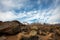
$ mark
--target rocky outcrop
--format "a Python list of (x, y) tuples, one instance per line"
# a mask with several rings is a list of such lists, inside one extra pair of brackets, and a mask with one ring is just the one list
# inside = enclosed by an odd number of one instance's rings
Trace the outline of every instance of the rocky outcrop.
[(21, 32), (21, 27), (23, 26), (27, 26), (23, 24), (18, 21), (14, 20), (15, 21), (10, 21), (4, 22), (0, 22), (0, 32), (1, 36), (3, 34), (13, 34), (11, 35), (16, 34), (20, 32)]

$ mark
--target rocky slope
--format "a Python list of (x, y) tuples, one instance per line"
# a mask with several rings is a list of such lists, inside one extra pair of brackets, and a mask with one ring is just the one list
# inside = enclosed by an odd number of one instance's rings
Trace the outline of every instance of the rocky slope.
[(26, 25), (19, 22), (19, 21), (13, 20), (15, 21), (8, 21), (4, 22), (0, 21), (0, 40), (60, 40), (60, 24), (50, 25), (52, 24), (45, 24), (35, 23)]

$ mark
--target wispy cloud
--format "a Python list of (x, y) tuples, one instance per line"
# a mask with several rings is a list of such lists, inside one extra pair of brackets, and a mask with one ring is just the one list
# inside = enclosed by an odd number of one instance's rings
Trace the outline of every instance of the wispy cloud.
[(58, 20), (60, 20), (60, 7), (57, 7), (57, 8), (52, 11), (54, 12), (51, 12), (52, 16), (50, 16), (47, 22), (49, 23), (60, 23), (59, 21), (57, 22), (55, 21)]
[[(22, 22), (29, 22), (29, 23), (33, 23), (33, 22), (41, 22), (41, 23), (51, 23), (51, 24), (54, 24), (54, 23), (60, 23), (59, 19), (60, 20), (60, 0), (34, 0), (32, 1), (32, 0), (0, 0), (0, 21), (10, 21), (10, 20), (18, 20)], [(33, 1), (34, 1), (34, 2)], [(17, 14), (17, 15), (16, 15)], [(58, 20), (58, 21), (57, 21)]]
[(19, 9), (25, 6), (27, 4), (25, 3), (29, 1), (27, 0), (0, 0), (0, 7), (1, 9), (0, 10), (4, 11), (8, 11), (12, 10), (16, 8), (17, 9)]
[(0, 12), (0, 21), (9, 21), (14, 20), (18, 17), (14, 14), (12, 13), (14, 12), (8, 12), (10, 11), (6, 12)]

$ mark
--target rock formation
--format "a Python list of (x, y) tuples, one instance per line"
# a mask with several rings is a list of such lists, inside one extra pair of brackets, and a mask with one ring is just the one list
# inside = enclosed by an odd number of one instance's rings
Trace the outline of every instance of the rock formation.
[(4, 22), (0, 22), (0, 32), (1, 36), (3, 34), (13, 34), (11, 35), (16, 34), (21, 31), (21, 27), (24, 26), (26, 26), (18, 21), (14, 20), (15, 21), (10, 21)]

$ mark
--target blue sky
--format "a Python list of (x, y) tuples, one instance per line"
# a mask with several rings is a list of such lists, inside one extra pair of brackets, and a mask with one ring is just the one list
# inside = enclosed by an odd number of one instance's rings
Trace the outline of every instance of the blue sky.
[(0, 21), (8, 21), (17, 20), (21, 22), (25, 22), (32, 23), (36, 22), (45, 23), (55, 24), (56, 23), (60, 23), (60, 0), (0, 0)]

